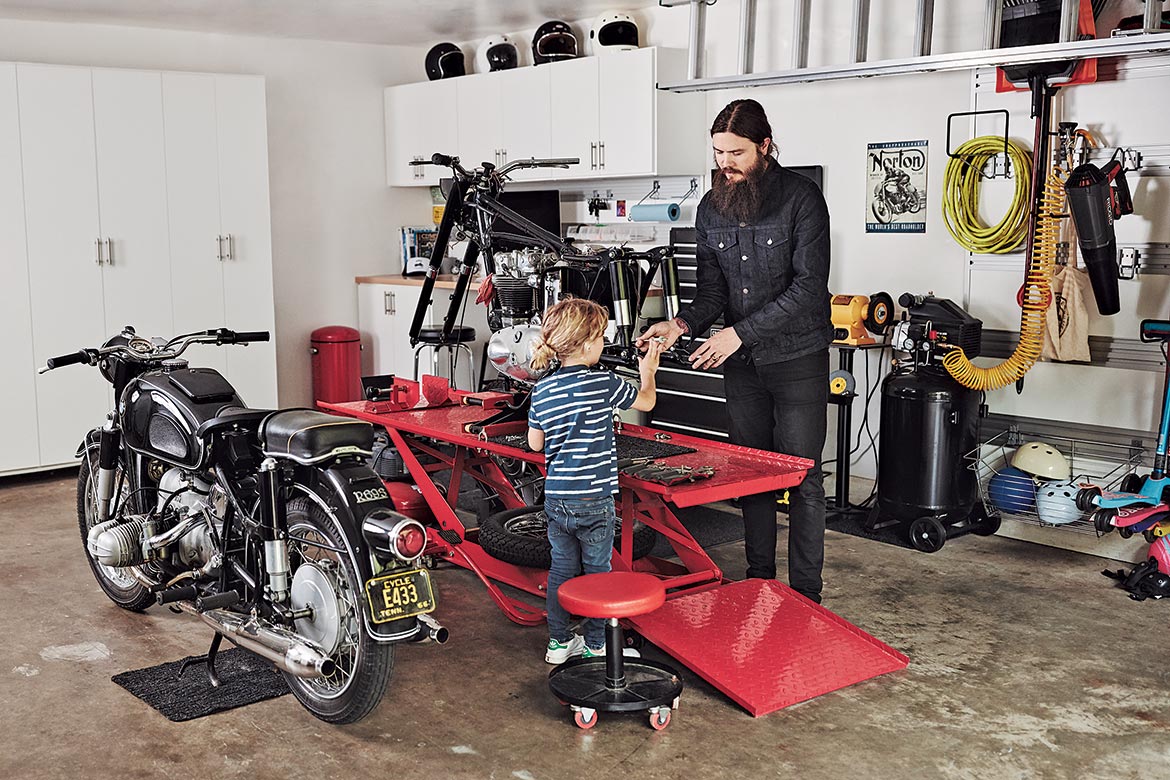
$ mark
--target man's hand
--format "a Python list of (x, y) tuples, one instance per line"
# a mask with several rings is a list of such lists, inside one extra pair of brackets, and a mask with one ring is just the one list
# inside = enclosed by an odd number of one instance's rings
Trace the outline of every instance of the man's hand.
[(718, 367), (724, 363), (727, 358), (742, 346), (742, 342), (733, 327), (725, 327), (717, 332), (690, 356), (692, 368), (708, 370)]
[[(646, 351), (649, 344), (654, 343), (659, 343), (662, 349), (669, 349), (685, 332), (672, 320), (666, 320), (652, 325), (640, 336), (635, 341), (636, 347), (642, 351)], [(665, 338), (664, 342), (652, 342), (657, 337)]]

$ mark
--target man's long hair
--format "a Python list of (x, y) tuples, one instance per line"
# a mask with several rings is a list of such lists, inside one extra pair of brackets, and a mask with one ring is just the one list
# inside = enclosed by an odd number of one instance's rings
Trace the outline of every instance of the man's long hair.
[[(740, 222), (752, 222), (757, 218), (763, 202), (763, 174), (775, 163), (776, 147), (772, 140), (767, 156), (744, 172), (744, 181), (732, 182), (717, 174), (713, 179), (711, 199), (712, 206), (725, 217)], [(711, 127), (711, 136), (724, 131), (747, 139), (758, 145), (772, 138), (772, 129), (762, 106), (755, 100), (743, 99), (730, 102), (717, 116)]]

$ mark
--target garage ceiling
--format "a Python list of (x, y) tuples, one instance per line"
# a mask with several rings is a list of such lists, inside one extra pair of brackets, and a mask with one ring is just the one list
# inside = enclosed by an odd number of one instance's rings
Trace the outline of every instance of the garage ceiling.
[(551, 18), (584, 19), (616, 6), (625, 10), (657, 5), (653, 0), (407, 0), (0, 0), (0, 17), (53, 21), (84, 22), (198, 31), (381, 44), (428, 45), (442, 39), (471, 40), (488, 34), (533, 28)]

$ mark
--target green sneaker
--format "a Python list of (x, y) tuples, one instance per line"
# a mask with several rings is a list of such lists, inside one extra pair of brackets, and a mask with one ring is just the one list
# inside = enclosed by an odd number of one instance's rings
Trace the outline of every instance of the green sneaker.
[[(606, 646), (602, 645), (600, 648), (596, 649), (585, 647), (581, 654), (581, 658), (604, 658), (606, 654)], [(624, 648), (622, 654), (626, 657), (641, 657), (640, 652), (634, 648)]]
[(547, 647), (545, 658), (546, 663), (558, 665), (572, 658), (582, 654), (586, 647), (584, 638), (577, 634), (571, 634), (570, 638), (565, 644), (550, 637)]

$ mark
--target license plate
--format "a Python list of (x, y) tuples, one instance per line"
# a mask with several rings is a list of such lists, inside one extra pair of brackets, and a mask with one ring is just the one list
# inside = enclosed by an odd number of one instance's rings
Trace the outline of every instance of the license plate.
[(437, 608), (429, 574), (426, 570), (420, 569), (394, 573), (372, 578), (366, 582), (366, 590), (373, 623), (383, 623), (430, 612)]

